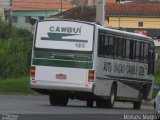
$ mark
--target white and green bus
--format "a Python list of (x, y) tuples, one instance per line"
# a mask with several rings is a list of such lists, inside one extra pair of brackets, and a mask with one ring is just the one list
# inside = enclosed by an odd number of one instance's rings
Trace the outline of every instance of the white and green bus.
[(31, 70), (30, 83), (31, 88), (39, 93), (49, 95), (50, 104), (53, 105), (66, 106), (69, 99), (74, 99), (85, 100), (88, 107), (92, 107), (95, 100), (97, 107), (107, 107), (114, 108), (114, 101), (133, 102), (133, 109), (140, 109), (142, 99), (146, 100), (151, 99), (152, 95), (152, 85), (154, 78), (154, 45), (153, 41), (150, 37), (113, 29), (103, 27), (99, 25), (92, 23), (80, 21), (64, 20), (46, 20), (44, 21), (38, 21), (36, 27), (33, 45), (32, 56)]

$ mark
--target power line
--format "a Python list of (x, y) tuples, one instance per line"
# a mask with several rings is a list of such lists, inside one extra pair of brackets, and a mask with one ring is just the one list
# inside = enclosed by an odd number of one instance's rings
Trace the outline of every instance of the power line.
[(8, 5), (0, 5), (0, 6), (4, 7), (2, 6), (6, 7), (9, 7), (9, 3)]
[[(16, 2), (23, 3), (35, 3), (48, 4), (61, 4), (61, 0), (60, 2), (54, 2), (56, 3), (50, 2), (33, 2), (35, 1), (31, 2), (19, 1), (13, 1), (13, 3), (18, 3)], [(65, 2), (62, 0), (63, 2), (63, 4), (73, 5), (71, 3), (67, 2)]]
[[(61, 9), (60, 6), (54, 7), (50, 9), (46, 8), (38, 7), (27, 7), (17, 6), (13, 6), (15, 7), (19, 7), (26, 8), (34, 10), (57, 10)], [(14, 9), (13, 10), (14, 12)]]
[[(29, 15), (31, 16), (27, 15), (14, 15), (12, 16), (19, 17), (27, 17), (28, 16), (32, 18), (37, 17), (41, 17), (42, 16), (46, 18), (50, 16), (57, 15), (55, 14), (44, 15), (46, 14), (37, 16), (33, 15), (35, 16)], [(57, 14), (58, 14), (58, 13), (57, 12)]]
[(14, 1), (16, 4), (17, 2), (24, 3), (38, 3), (51, 4), (60, 4), (60, 2), (53, 2), (55, 3), (51, 2), (33, 2), (35, 1), (31, 2), (27, 2), (23, 1), (24, 2), (18, 1)]
[[(22, 3), (20, 4), (25, 3), (33, 3), (38, 4), (36, 3), (45, 4), (61, 4), (61, 0), (60, 2), (54, 2), (56, 3), (50, 2), (32, 2), (18, 1), (14, 1), (11, 3), (15, 4), (13, 3)], [(64, 2), (63, 0), (63, 5), (72, 5), (72, 4), (68, 2)], [(11, 2), (9, 1), (0, 1), (1, 2)]]
[(0, 0), (0, 2), (11, 2), (9, 1), (4, 1)]
[(12, 3), (18, 3), (16, 2), (23, 3), (33, 3), (38, 4), (36, 3), (45, 4), (60, 4), (60, 2), (58, 3), (44, 2), (25, 2), (15, 1)]
[[(45, 3), (50, 4), (53, 3), (51, 4), (56, 3), (61, 3), (61, 1), (59, 2), (40, 2), (28, 1), (24, 1), (18, 0), (20, 1), (13, 1), (14, 4), (14, 2), (17, 3), (15, 2), (26, 3)], [(64, 4), (65, 3), (68, 4), (72, 4), (72, 3), (62, 0)], [(0, 2), (10, 2), (10, 0), (4, 1), (6, 0), (0, 0)]]
[[(137, 21), (150, 22), (160, 22), (159, 20), (157, 21), (151, 21), (139, 20), (109, 20), (112, 21), (117, 22), (115, 21), (120, 22), (118, 21), (122, 22), (126, 22), (129, 21), (129, 22), (133, 21)], [(145, 18), (145, 17), (144, 16), (144, 18)]]

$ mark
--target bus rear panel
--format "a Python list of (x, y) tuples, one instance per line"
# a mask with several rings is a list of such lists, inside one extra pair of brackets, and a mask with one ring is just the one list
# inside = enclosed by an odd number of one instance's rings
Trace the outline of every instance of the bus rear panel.
[(53, 92), (62, 91), (67, 92), (74, 91), (92, 93), (92, 84), (94, 80), (93, 61), (93, 57), (94, 25), (85, 23), (70, 21), (38, 21), (37, 24), (32, 53), (31, 79), (31, 88), (41, 93), (45, 94), (49, 94)]

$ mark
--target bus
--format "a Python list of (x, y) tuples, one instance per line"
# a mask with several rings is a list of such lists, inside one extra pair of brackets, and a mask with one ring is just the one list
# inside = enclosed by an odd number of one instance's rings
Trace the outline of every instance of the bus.
[(116, 29), (106, 28), (97, 24), (88, 22), (72, 20), (46, 20), (42, 21), (38, 21), (36, 24), (36, 27), (33, 44), (31, 66), (30, 81), (31, 90), (32, 89), (39, 93), (44, 94), (49, 96), (49, 101), (51, 105), (60, 106), (67, 106), (69, 99), (77, 99), (81, 100), (86, 101), (86, 106), (91, 107), (96, 103), (96, 107), (102, 108), (113, 108), (115, 101), (132, 102), (134, 109), (140, 109), (142, 100), (147, 100), (152, 98), (152, 93), (154, 77), (154, 55), (155, 53), (153, 40), (149, 37)]

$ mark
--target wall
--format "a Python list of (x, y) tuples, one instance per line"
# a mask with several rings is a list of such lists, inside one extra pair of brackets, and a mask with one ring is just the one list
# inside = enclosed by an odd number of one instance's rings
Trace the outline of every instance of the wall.
[[(106, 23), (107, 23), (111, 26), (115, 28), (120, 28), (118, 27), (127, 28), (153, 28), (157, 29), (155, 28), (160, 28), (160, 18), (144, 18), (136, 17), (138, 18), (134, 17), (109, 17), (109, 24), (107, 20)], [(143, 22), (143, 27), (139, 27), (138, 24), (138, 22)]]
[(51, 16), (49, 15), (54, 15), (60, 12), (58, 11), (54, 11), (56, 10), (52, 11), (13, 11), (13, 16), (18, 16), (18, 22), (16, 23), (12, 22), (14, 23), (12, 24), (18, 28), (24, 29), (28, 29), (31, 30), (31, 26), (32, 27), (30, 23), (25, 23), (25, 16), (30, 16), (35, 19), (38, 19), (38, 16), (44, 16), (45, 18)]

